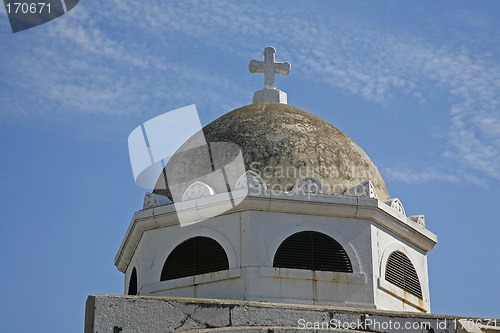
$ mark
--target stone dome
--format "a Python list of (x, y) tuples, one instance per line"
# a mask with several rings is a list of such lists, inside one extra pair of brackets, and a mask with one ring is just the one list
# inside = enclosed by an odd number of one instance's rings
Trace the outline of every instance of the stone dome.
[[(285, 104), (273, 103), (258, 103), (241, 107), (222, 116), (204, 127), (203, 132), (206, 142), (229, 142), (238, 145), (241, 150), (246, 170), (252, 170), (261, 176), (266, 183), (268, 189), (291, 191), (299, 178), (312, 177), (322, 182), (324, 194), (342, 195), (346, 189), (368, 180), (373, 184), (380, 200), (389, 200), (389, 195), (385, 183), (377, 168), (365, 152), (343, 132), (327, 122), (305, 110)], [(170, 190), (161, 176), (154, 192), (160, 194), (171, 196)], [(193, 164), (184, 160), (176, 163)], [(168, 161), (167, 170), (172, 161)]]

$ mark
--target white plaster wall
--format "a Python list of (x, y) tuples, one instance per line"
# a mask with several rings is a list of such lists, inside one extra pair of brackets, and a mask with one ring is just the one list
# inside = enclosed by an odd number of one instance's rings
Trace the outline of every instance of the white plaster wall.
[[(281, 301), (296, 303), (335, 304), (348, 304), (352, 306), (373, 307), (374, 297), (371, 256), (371, 233), (369, 221), (343, 218), (255, 211), (245, 211), (216, 217), (200, 223), (184, 227), (174, 226), (147, 231), (143, 235), (132, 259), (138, 273), (139, 291), (140, 295), (153, 295), (220, 298), (229, 299)], [(350, 258), (354, 273), (320, 272), (313, 272), (306, 270), (278, 269), (273, 268), (274, 255), (280, 244), (288, 237), (300, 231), (316, 231), (329, 235), (343, 246)], [(213, 238), (220, 243), (228, 255), (230, 270), (205, 274), (197, 277), (189, 277), (168, 281), (159, 281), (163, 265), (170, 252), (183, 241), (196, 236), (205, 236)], [(128, 289), (128, 283), (133, 265), (127, 268), (125, 293)]]
[[(217, 241), (224, 249), (227, 254), (230, 268), (240, 267), (240, 260), (239, 255), (240, 251), (238, 247), (239, 241), (240, 228), (239, 217), (240, 213), (232, 213), (234, 214), (220, 216), (207, 220), (201, 223), (194, 224), (184, 227), (178, 225), (146, 231), (143, 235), (132, 258), (132, 262), (137, 262), (141, 263), (141, 268), (138, 272), (139, 290), (140, 295), (144, 286), (152, 284), (157, 284), (160, 280), (161, 272), (166, 259), (173, 249), (187, 239), (197, 236), (204, 236), (209, 237)], [(130, 265), (127, 270), (127, 275), (130, 275), (131, 269)]]
[[(261, 212), (253, 211), (242, 214), (242, 263), (246, 268), (247, 277), (246, 282), (247, 297), (251, 300), (284, 301), (296, 303), (335, 304), (350, 304), (358, 306), (368, 306), (374, 302), (372, 284), (368, 283), (372, 270), (371, 260), (370, 225), (368, 221), (340, 218), (294, 214)], [(274, 255), (282, 242), (291, 235), (302, 231), (315, 231), (323, 233), (333, 238), (341, 244), (349, 256), (353, 267), (353, 274), (346, 274), (330, 272), (316, 272), (314, 277), (308, 270), (274, 269), (273, 264)], [(256, 269), (260, 267), (270, 268), (268, 270)]]
[[(376, 290), (376, 302), (377, 308), (398, 311), (410, 311), (421, 312), (423, 308), (426, 312), (430, 312), (430, 299), (428, 273), (427, 256), (425, 252), (412, 244), (404, 240), (392, 235), (388, 232), (373, 225), (372, 228), (373, 259), (374, 265), (374, 278), (373, 282)], [(418, 298), (408, 293), (401, 292), (401, 295), (406, 296), (406, 302), (380, 287), (380, 284), (389, 284), (384, 280), (386, 262), (389, 255), (396, 250), (403, 252), (411, 261), (414, 266), (418, 276), (422, 290), (423, 301), (419, 301)], [(388, 286), (398, 291), (403, 291), (399, 288), (391, 284)]]
[[(125, 293), (127, 293), (132, 268), (136, 267), (138, 275), (138, 289), (140, 295), (199, 297), (297, 303), (344, 305), (356, 307), (375, 307), (381, 309), (403, 311), (430, 311), (427, 265), (427, 259), (424, 251), (392, 234), (370, 220), (361, 219), (251, 210), (214, 217), (202, 222), (183, 227), (176, 225), (145, 231), (142, 236), (125, 274)], [(340, 243), (346, 251), (352, 263), (353, 273), (323, 272), (273, 268), (274, 255), (281, 243), (290, 236), (300, 231), (316, 231), (330, 236)], [(229, 270), (160, 282), (160, 275), (166, 259), (173, 249), (184, 241), (195, 236), (205, 236), (214, 239), (224, 248), (229, 260)], [(382, 289), (379, 284), (386, 282), (383, 278), (383, 268), (388, 255), (395, 250), (400, 250), (408, 256), (417, 270), (423, 293), (423, 301), (409, 297), (409, 303)], [(281, 201), (275, 201), (274, 205), (279, 205)]]

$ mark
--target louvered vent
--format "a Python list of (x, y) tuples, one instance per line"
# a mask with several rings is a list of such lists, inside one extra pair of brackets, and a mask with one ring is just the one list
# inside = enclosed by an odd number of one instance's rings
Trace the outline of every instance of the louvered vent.
[(182, 277), (190, 276), (229, 269), (228, 259), (224, 250), (220, 244), (214, 240), (206, 237), (195, 237), (183, 242), (174, 249), (168, 257), (163, 267), (160, 280), (162, 281), (174, 279)]
[(128, 295), (137, 295), (138, 288), (137, 273), (136, 268), (134, 267), (131, 274), (128, 291)]
[(418, 276), (415, 269), (410, 260), (406, 255), (399, 251), (394, 251), (396, 252), (391, 253), (387, 261), (385, 276), (385, 279), (389, 282), (416, 296), (422, 300), (422, 292)]
[(310, 270), (329, 271), (352, 273), (352, 266), (349, 257), (341, 245), (332, 238), (322, 233), (310, 231), (303, 231), (295, 234), (289, 237), (281, 244), (276, 253), (273, 266), (281, 268), (304, 269)]

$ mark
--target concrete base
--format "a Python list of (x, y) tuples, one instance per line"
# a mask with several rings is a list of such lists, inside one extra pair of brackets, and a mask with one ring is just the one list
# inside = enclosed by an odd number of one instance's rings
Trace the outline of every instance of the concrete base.
[(326, 331), (345, 332), (439, 332), (500, 332), (500, 319), (487, 321), (473, 318), (465, 320), (459, 317), (416, 313), (383, 311), (377, 310), (307, 305), (300, 305), (208, 299), (159, 297), (93, 295), (88, 297), (86, 307), (85, 333), (101, 333), (105, 332), (122, 333), (208, 332), (322, 332)]
[(253, 104), (267, 102), (276, 103), (287, 104), (287, 94), (284, 92), (278, 89), (264, 89), (255, 92), (253, 98)]

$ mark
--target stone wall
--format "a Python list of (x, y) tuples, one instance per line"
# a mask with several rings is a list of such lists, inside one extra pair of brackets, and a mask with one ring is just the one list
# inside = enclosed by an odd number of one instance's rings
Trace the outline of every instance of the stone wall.
[(403, 312), (396, 312), (350, 308), (253, 302), (186, 298), (93, 295), (88, 297), (86, 307), (85, 333), (121, 333), (210, 332), (322, 332), (326, 331), (343, 332), (446, 332), (450, 333), (475, 332), (500, 332), (500, 319), (493, 320)]

